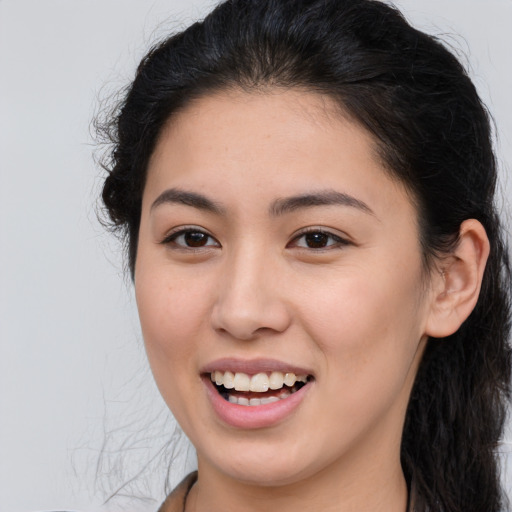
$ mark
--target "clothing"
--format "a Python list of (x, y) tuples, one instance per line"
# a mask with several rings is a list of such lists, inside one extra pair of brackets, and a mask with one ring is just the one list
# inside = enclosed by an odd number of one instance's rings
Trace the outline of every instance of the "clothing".
[(186, 476), (181, 482), (169, 495), (162, 504), (158, 510), (158, 512), (184, 512), (185, 504), (187, 496), (191, 488), (197, 479), (197, 471), (195, 471)]
[[(186, 499), (191, 488), (197, 480), (197, 471), (195, 471), (186, 476), (181, 482), (169, 495), (159, 508), (157, 512), (184, 512)], [(408, 512), (413, 512), (414, 508), (412, 504), (412, 492), (411, 494), (411, 499), (408, 508)]]

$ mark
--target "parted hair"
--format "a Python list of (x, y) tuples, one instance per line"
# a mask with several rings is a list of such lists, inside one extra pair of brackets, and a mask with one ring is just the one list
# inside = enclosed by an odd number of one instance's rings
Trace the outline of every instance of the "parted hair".
[(506, 506), (500, 483), (499, 465), (496, 451), (503, 428), (510, 392), (510, 318), (511, 272), (495, 202), (497, 175), (490, 118), (462, 64), (439, 40), (412, 27), (395, 7), (376, 0), (228, 0), (220, 4), (203, 20), (155, 45), (140, 63), (134, 79), (112, 116), (98, 128), (112, 146), (102, 165), (107, 172), (102, 195), (107, 221), (124, 236), (132, 277), (137, 259), (137, 245), (143, 192), (148, 163), (164, 125), (196, 98), (231, 88), (260, 93), (269, 88), (299, 88), (335, 99), (341, 113), (371, 133), (384, 169), (408, 188), (417, 208), (425, 269), (430, 269), (457, 244), (460, 225), (465, 219), (478, 219), (486, 229), (491, 249), (477, 306), (457, 332), (444, 339), (429, 339), (408, 405), (401, 447), (402, 466), (409, 483), (414, 482), (417, 512), (499, 512)]

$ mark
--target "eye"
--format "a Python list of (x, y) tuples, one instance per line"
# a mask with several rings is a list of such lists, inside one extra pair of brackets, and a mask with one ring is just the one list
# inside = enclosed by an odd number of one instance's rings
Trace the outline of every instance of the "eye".
[(165, 238), (161, 243), (165, 245), (173, 245), (183, 249), (198, 249), (208, 247), (221, 247), (217, 240), (207, 233), (196, 228), (187, 228), (185, 229), (181, 229), (172, 233)]
[(332, 248), (349, 245), (350, 242), (332, 233), (322, 230), (317, 229), (305, 232), (304, 232), (295, 237), (288, 246), (310, 249), (316, 249), (318, 250)]

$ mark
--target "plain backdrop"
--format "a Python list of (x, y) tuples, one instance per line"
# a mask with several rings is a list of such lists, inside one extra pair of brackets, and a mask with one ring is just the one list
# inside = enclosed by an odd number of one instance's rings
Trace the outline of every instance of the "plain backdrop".
[[(0, 0), (0, 479), (0, 512), (24, 512), (45, 510), (116, 511), (124, 500), (113, 500), (102, 506), (105, 496), (126, 480), (134, 480), (119, 493), (127, 495), (130, 510), (155, 510), (162, 495), (163, 470), (156, 469), (162, 445), (174, 432), (147, 370), (129, 278), (124, 277), (120, 245), (97, 223), (95, 211), (102, 174), (92, 157), (94, 146), (90, 133), (90, 121), (104, 99), (128, 82), (140, 57), (158, 37), (204, 15), (215, 2), (175, 0)], [(502, 170), (502, 198), (512, 197), (512, 71), (510, 52), (512, 48), (512, 0), (398, 0), (410, 20), (430, 33), (439, 34), (460, 52), (495, 120), (498, 133), (497, 148)], [(175, 483), (192, 463), (183, 456), (170, 478)], [(512, 471), (503, 475), (508, 488), (512, 488)], [(156, 455), (139, 480), (135, 474)], [(132, 493), (140, 497), (153, 496), (155, 501), (131, 498)], [(503, 449), (506, 453), (510, 437), (507, 433)], [(97, 461), (103, 446), (104, 457)]]

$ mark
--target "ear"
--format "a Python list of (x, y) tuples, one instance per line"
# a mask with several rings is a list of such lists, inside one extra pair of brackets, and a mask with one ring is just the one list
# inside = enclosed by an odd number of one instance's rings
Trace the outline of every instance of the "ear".
[(489, 243), (486, 232), (481, 223), (474, 219), (468, 219), (461, 224), (459, 235), (459, 241), (454, 251), (439, 261), (438, 272), (432, 278), (432, 302), (425, 333), (429, 336), (440, 338), (453, 334), (468, 317), (476, 305), (480, 291), (483, 275), (489, 252)]

